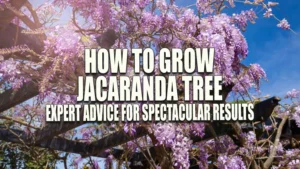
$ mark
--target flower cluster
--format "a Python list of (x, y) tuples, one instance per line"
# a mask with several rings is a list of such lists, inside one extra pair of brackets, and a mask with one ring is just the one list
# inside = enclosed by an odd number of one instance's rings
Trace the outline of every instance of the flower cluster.
[(190, 129), (195, 136), (198, 136), (203, 137), (205, 134), (205, 124), (203, 123), (193, 123), (191, 124), (190, 125)]
[(189, 159), (189, 149), (191, 148), (192, 142), (188, 137), (184, 136), (182, 129), (180, 129), (178, 125), (170, 123), (166, 123), (164, 124), (160, 123), (158, 124), (153, 126), (154, 134), (155, 135), (157, 140), (160, 145), (164, 145), (172, 149), (172, 159), (174, 167), (179, 168), (187, 168), (190, 166)]
[(0, 0), (0, 11), (4, 9), (4, 7), (3, 9), (4, 5), (9, 1), (7, 0)]
[(225, 155), (220, 155), (218, 158), (218, 162), (217, 164), (218, 168), (223, 169), (246, 169), (246, 167), (243, 161), (239, 156), (235, 156), (229, 157)]
[(260, 65), (256, 64), (250, 64), (249, 68), (245, 69), (244, 72), (245, 70), (244, 76), (237, 78), (237, 80), (236, 84), (233, 89), (233, 91), (237, 92), (246, 93), (249, 88), (254, 87), (258, 90), (259, 90), (260, 84), (260, 79), (266, 79), (266, 74), (264, 70), (262, 69)]
[(295, 111), (293, 115), (293, 119), (295, 119), (297, 125), (300, 129), (300, 105), (296, 107), (295, 106)]
[(196, 4), (198, 11), (202, 12), (200, 13), (209, 14), (214, 12), (214, 11), (211, 5), (212, 1), (210, 0), (197, 0)]
[(52, 51), (56, 56), (66, 57), (64, 56), (72, 57), (76, 56), (80, 56), (82, 57), (83, 46), (81, 43), (81, 38), (80, 34), (75, 32), (72, 28), (72, 26), (65, 25), (67, 26), (56, 26), (49, 34), (46, 41), (45, 42), (45, 53), (50, 53), (50, 55)]
[(296, 98), (300, 96), (300, 90), (292, 89), (292, 90), (287, 92), (285, 96), (285, 98), (292, 98), (290, 99)]
[(247, 23), (248, 21), (252, 23), (255, 23), (255, 19), (257, 18), (256, 14), (253, 10), (252, 8), (251, 10), (243, 11), (239, 14), (233, 14), (233, 18), (232, 16), (233, 21), (240, 29), (245, 30), (248, 24)]
[(22, 76), (22, 73), (19, 67), (20, 65), (21, 64), (12, 58), (11, 58), (0, 63), (0, 71), (1, 79), (5, 80), (10, 83), (12, 89), (18, 89), (22, 87), (24, 83), (31, 81), (30, 77)]
[(290, 25), (286, 19), (282, 19), (278, 25), (277, 23), (277, 26), (285, 30), (289, 30), (290, 29)]

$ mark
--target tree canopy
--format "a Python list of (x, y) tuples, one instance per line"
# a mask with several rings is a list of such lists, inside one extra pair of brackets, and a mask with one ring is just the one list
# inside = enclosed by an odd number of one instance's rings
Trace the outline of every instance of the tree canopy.
[[(201, 0), (191, 1), (191, 5), (185, 6), (174, 0), (54, 0), (35, 7), (28, 0), (0, 0), (0, 160), (0, 166), (4, 168), (52, 168), (56, 166), (87, 168), (190, 168), (252, 169), (265, 168), (299, 168), (300, 162), (299, 136), (300, 118), (299, 90), (288, 91), (285, 98), (287, 104), (281, 105), (279, 97), (257, 98), (252, 96), (253, 90), (259, 92), (260, 82), (268, 77), (260, 64), (244, 65), (243, 61), (250, 56), (247, 42), (243, 34), (250, 22), (254, 24), (257, 17), (264, 17), (266, 22), (271, 18), (279, 21), (276, 27), (294, 33), (286, 19), (278, 19), (271, 9), (279, 3), (260, 0)], [(223, 100), (218, 102), (255, 103), (255, 122), (183, 122), (179, 123), (121, 122), (102, 123), (96, 122), (73, 122), (45, 123), (45, 105), (50, 104), (77, 104), (78, 76), (86, 77), (84, 65), (84, 49), (86, 48), (128, 49), (129, 62), (127, 66), (126, 76), (132, 79), (134, 72), (134, 59), (131, 54), (132, 48), (153, 49), (157, 58), (160, 50), (164, 48), (172, 49), (203, 48), (214, 48), (215, 52), (213, 75), (223, 76)], [(188, 73), (176, 74), (176, 81), (179, 86), (184, 83), (177, 78)], [(156, 59), (154, 74), (161, 75)], [(256, 13), (253, 7), (257, 7), (264, 12), (262, 16)], [(235, 7), (237, 3), (245, 4), (243, 9)], [(179, 88), (180, 97), (184, 95), (183, 89)], [(194, 75), (205, 75), (195, 70)], [(204, 103), (195, 101), (190, 99), (190, 103)], [(230, 14), (227, 10), (232, 10), (235, 14)], [(63, 13), (71, 10), (68, 16)], [(110, 71), (105, 77), (112, 76)], [(141, 105), (147, 102), (136, 102)], [(67, 18), (67, 22), (63, 22), (63, 18)]]

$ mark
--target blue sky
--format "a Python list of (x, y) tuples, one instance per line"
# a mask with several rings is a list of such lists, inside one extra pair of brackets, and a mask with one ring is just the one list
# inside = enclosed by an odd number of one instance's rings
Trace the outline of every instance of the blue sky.
[[(298, 65), (300, 62), (300, 34), (296, 35), (290, 31), (282, 30), (276, 27), (277, 21), (274, 19), (268, 19), (259, 17), (255, 25), (250, 25), (244, 35), (246, 37), (249, 47), (249, 55), (245, 62), (246, 63), (258, 63), (265, 69), (268, 78), (268, 82), (264, 82), (261, 87), (262, 94), (266, 94), (282, 96), (289, 90), (294, 89), (300, 89), (300, 65)], [(290, 23), (293, 30), (300, 33), (300, 20), (295, 16), (300, 16), (300, 1), (296, 0), (287, 0), (285, 1), (281, 0), (279, 6), (274, 8), (273, 11), (279, 19), (286, 18)]]
[[(264, 11), (261, 11), (261, 7), (246, 5), (242, 3), (235, 3), (236, 8), (230, 9), (225, 9), (223, 12), (230, 14), (245, 9), (252, 9), (257, 12), (258, 18), (255, 24), (249, 24), (244, 34), (249, 46), (249, 56), (242, 62), (247, 65), (254, 63), (260, 64), (266, 72), (268, 81), (262, 81), (261, 90), (261, 96), (269, 95), (272, 96), (276, 95), (283, 98), (287, 91), (294, 89), (300, 89), (300, 19), (296, 16), (300, 16), (300, 0), (274, 0), (271, 2), (278, 2), (280, 6), (273, 7), (273, 13), (280, 19), (286, 18), (290, 24), (292, 29), (299, 34), (295, 34), (290, 31), (283, 30), (277, 27), (278, 21), (273, 18), (263, 18)], [(178, 0), (177, 2), (184, 6), (192, 4), (195, 1), (182, 1)]]

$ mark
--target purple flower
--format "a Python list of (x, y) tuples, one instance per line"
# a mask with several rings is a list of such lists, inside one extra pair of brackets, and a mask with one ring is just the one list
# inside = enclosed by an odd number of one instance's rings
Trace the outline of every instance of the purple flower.
[(240, 157), (238, 156), (234, 156), (230, 157), (225, 155), (220, 155), (218, 158), (218, 160), (217, 165), (219, 169), (246, 169), (246, 167), (244, 163)]
[(256, 141), (256, 134), (252, 131), (250, 131), (247, 135), (246, 137), (249, 144), (254, 144)]
[(216, 154), (219, 153), (223, 153), (232, 154), (237, 148), (237, 147), (234, 143), (232, 139), (228, 136), (221, 136), (223, 137), (219, 137), (219, 140), (215, 140), (213, 139), (206, 142), (206, 145), (210, 147)]
[(234, 0), (228, 0), (229, 3), (231, 7), (235, 7)]
[(199, 156), (198, 154), (199, 158), (199, 168), (208, 168), (208, 159), (209, 155), (207, 151), (204, 146), (205, 144), (204, 142), (200, 142), (198, 145), (199, 149)]
[(74, 165), (77, 166), (78, 166), (78, 165), (82, 160), (82, 158), (80, 156), (74, 160)]
[(159, 144), (166, 144), (168, 146), (172, 145), (174, 141), (175, 137), (175, 125), (171, 123), (159, 123), (153, 126), (154, 134), (155, 135), (157, 140)]
[(299, 169), (300, 161), (299, 159), (295, 159), (297, 160), (293, 160), (288, 163), (288, 165), (289, 169)]
[(163, 12), (167, 10), (168, 6), (167, 8), (167, 4), (165, 0), (157, 0), (156, 3), (157, 7), (162, 11), (163, 11)]
[(267, 5), (270, 7), (276, 6), (280, 3), (276, 2), (273, 2), (269, 1)]
[(233, 14), (232, 18), (234, 22), (239, 28), (243, 30), (246, 29), (247, 25), (248, 25), (247, 22), (250, 21), (252, 23), (254, 23), (256, 18), (257, 18), (257, 16), (253, 9), (250, 10), (244, 11), (243, 11), (239, 14)]
[(45, 42), (45, 48), (44, 52), (46, 53), (50, 53), (50, 55), (53, 51), (57, 56), (64, 57), (65, 62), (69, 59), (70, 59), (77, 56), (77, 57), (81, 57), (81, 54), (83, 50), (84, 49), (82, 44), (80, 43), (81, 37), (79, 33), (75, 32), (75, 28), (71, 25), (67, 25), (65, 26), (56, 26), (49, 34), (46, 41)]
[(210, 14), (214, 11), (211, 5), (211, 0), (197, 0), (196, 5), (196, 6), (199, 11), (200, 12), (206, 14)]
[[(16, 60), (15, 60), (12, 58), (8, 59), (1, 62), (0, 63), (0, 76), (2, 80), (6, 80), (10, 83), (12, 88), (14, 89), (18, 89), (22, 87), (24, 83), (30, 81), (31, 79), (26, 76), (20, 76), (21, 72), (20, 67), (19, 69), (20, 63)], [(18, 46), (11, 48), (8, 50), (12, 50), (21, 51), (26, 50), (25, 48)], [(1, 52), (0, 54), (1, 56)]]
[(113, 157), (114, 156), (110, 155), (105, 159), (105, 168), (109, 168), (111, 167), (108, 167), (112, 165)]
[(272, 125), (264, 125), (264, 127), (266, 131), (270, 131), (273, 127)]
[(258, 4), (264, 1), (265, 0), (254, 0), (254, 4)]
[(249, 88), (253, 87), (258, 91), (259, 91), (260, 83), (260, 79), (266, 79), (266, 74), (264, 70), (259, 66), (261, 65), (255, 64), (250, 64), (248, 71), (240, 78), (236, 84), (233, 89), (234, 92), (238, 92), (245, 93)]
[(0, 11), (4, 9), (2, 8), (5, 4), (6, 3), (10, 0), (0, 0)]
[(293, 115), (293, 119), (295, 120), (298, 127), (300, 128), (300, 106), (296, 106), (298, 107), (295, 107), (295, 111)]
[(190, 164), (189, 159), (189, 150), (191, 147), (192, 141), (186, 137), (180, 132), (178, 133), (177, 134), (173, 144), (172, 143), (171, 147), (173, 154), (173, 156), (172, 161), (173, 159), (173, 164), (175, 167), (176, 168), (189, 168)]
[(130, 133), (128, 134), (132, 136), (134, 135), (136, 131), (135, 126), (133, 123), (128, 124), (127, 122), (124, 126), (124, 130), (126, 133)]
[(167, 147), (171, 148), (172, 152), (172, 158), (173, 164), (175, 168), (189, 168), (190, 163), (189, 162), (189, 150), (192, 146), (192, 142), (188, 137), (184, 136), (182, 129), (179, 126), (172, 123), (160, 123), (153, 125), (154, 134), (156, 138), (160, 145), (161, 144), (165, 145)]
[(272, 16), (273, 16), (272, 11), (271, 7), (270, 9), (269, 7), (267, 10), (263, 15), (264, 17), (269, 18)]
[[(281, 143), (280, 142), (276, 148), (276, 154), (279, 155), (283, 155), (285, 151)], [(271, 145), (269, 149), (269, 152), (271, 152), (273, 148), (273, 145)]]
[(94, 160), (93, 161), (93, 168), (91, 169), (100, 169), (100, 167), (98, 163), (98, 161)]
[(292, 89), (290, 92), (289, 90), (285, 96), (285, 98), (297, 98), (300, 94), (300, 90)]
[(203, 123), (194, 123), (190, 124), (190, 129), (194, 135), (202, 137), (205, 135), (205, 124)]
[(282, 19), (278, 25), (277, 23), (277, 27), (281, 28), (285, 30), (289, 30), (290, 29), (290, 25), (286, 19)]

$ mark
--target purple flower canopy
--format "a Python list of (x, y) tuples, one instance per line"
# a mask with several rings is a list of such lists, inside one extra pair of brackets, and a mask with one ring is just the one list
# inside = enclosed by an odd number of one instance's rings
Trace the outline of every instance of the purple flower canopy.
[[(224, 13), (224, 8), (235, 7), (240, 1), (200, 0), (194, 1), (192, 5), (183, 7), (179, 2), (171, 0), (55, 0), (53, 3), (46, 3), (34, 10), (22, 9), (18, 12), (23, 13), (11, 22), (29, 29), (21, 33), (31, 36), (36, 36), (43, 45), (43, 51), (39, 53), (30, 48), (30, 45), (14, 45), (9, 48), (0, 49), (0, 80), (2, 89), (10, 88), (16, 91), (22, 89), (30, 82), (36, 85), (38, 94), (25, 104), (21, 104), (6, 112), (8, 116), (18, 122), (21, 118), (24, 123), (12, 125), (16, 129), (24, 130), (26, 134), (32, 134), (46, 126), (44, 108), (46, 104), (75, 104), (78, 85), (77, 80), (79, 76), (86, 76), (84, 65), (84, 48), (111, 48), (128, 49), (128, 56), (131, 56), (133, 48), (150, 48), (155, 50), (155, 75), (161, 75), (158, 66), (158, 53), (163, 48), (177, 48), (181, 49), (192, 48), (214, 48), (215, 52), (213, 75), (223, 76), (225, 86), (233, 84), (232, 95), (239, 100), (256, 102), (261, 100), (251, 96), (251, 89), (259, 90), (261, 80), (266, 80), (266, 73), (259, 64), (254, 63), (247, 66), (242, 63), (248, 56), (250, 50), (243, 34), (249, 23), (254, 23), (259, 16), (253, 9), (238, 11), (231, 15)], [(144, 155), (151, 167), (163, 168), (164, 161), (168, 161), (175, 168), (189, 168), (193, 160), (201, 168), (207, 168), (212, 165), (226, 169), (245, 169), (257, 162), (264, 164), (269, 168), (271, 164), (266, 164), (266, 154), (282, 155), (286, 158), (276, 157), (272, 159), (274, 167), (291, 167), (299, 164), (299, 148), (285, 149), (285, 142), (279, 142), (264, 138), (279, 131), (278, 124), (261, 125), (250, 124), (255, 131), (241, 131), (234, 134), (229, 133), (225, 136), (204, 140), (211, 122), (154, 123), (132, 122), (119, 123), (115, 122), (109, 124), (91, 123), (86, 124), (81, 128), (74, 126), (71, 130), (57, 133), (54, 137), (76, 141), (76, 144), (87, 143), (87, 150), (93, 142), (116, 133), (122, 133), (132, 139), (128, 142), (119, 144), (118, 148), (127, 153), (128, 157), (136, 152), (147, 153), (151, 147), (159, 148), (165, 158), (156, 160)], [(291, 99), (291, 104), (279, 107), (274, 114), (283, 119), (289, 117), (300, 128), (300, 108), (299, 101), (300, 91), (294, 89), (286, 94), (286, 99)], [(260, 0), (241, 1), (248, 6), (260, 7), (265, 18), (274, 18), (278, 20), (277, 26), (285, 30), (291, 30), (290, 25), (286, 19), (279, 20), (275, 17), (274, 8), (279, 3)], [(60, 25), (55, 19), (61, 15), (60, 10), (72, 10), (68, 24)], [(118, 160), (112, 154), (112, 144), (106, 152), (105, 166), (114, 166), (114, 160)], [(133, 58), (129, 57), (126, 76), (132, 79), (134, 75)], [(11, 9), (9, 0), (0, 0), (0, 12), (4, 9)], [(39, 20), (36, 28), (25, 22), (23, 15), (33, 20)], [(147, 132), (145, 137), (135, 138), (140, 128), (145, 128)], [(75, 167), (83, 162), (83, 156), (72, 160)], [(98, 160), (92, 159), (88, 165), (99, 168)], [(176, 80), (178, 87), (184, 83), (178, 77), (182, 75), (176, 75)], [(109, 31), (115, 33), (113, 38), (104, 34)], [(17, 56), (21, 54), (26, 56), (24, 61)], [(108, 79), (113, 74), (109, 73), (103, 76)], [(205, 76), (195, 71), (193, 75)], [(25, 122), (31, 124), (23, 127)], [(113, 44), (105, 44), (108, 40)], [(37, 62), (30, 58), (35, 57)], [(195, 142), (195, 136), (199, 141)]]

